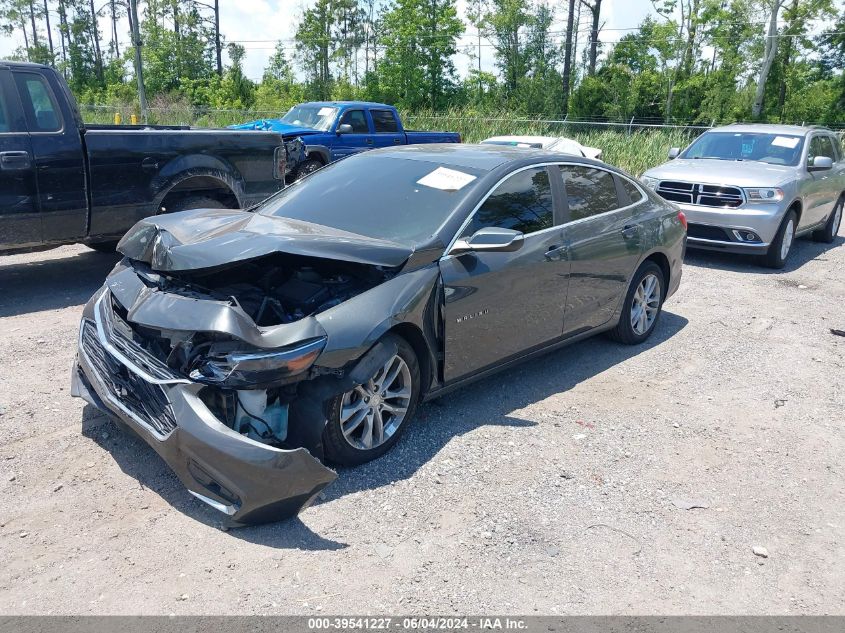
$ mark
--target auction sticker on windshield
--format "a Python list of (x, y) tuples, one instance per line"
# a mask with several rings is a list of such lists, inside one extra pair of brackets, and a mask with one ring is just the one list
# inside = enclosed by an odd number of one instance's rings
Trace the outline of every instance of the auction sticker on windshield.
[(785, 148), (794, 149), (798, 144), (800, 140), (799, 138), (793, 137), (777, 136), (771, 143), (772, 146), (785, 147)]
[(457, 191), (476, 179), (476, 176), (447, 168), (439, 167), (417, 181), (417, 184), (446, 191)]

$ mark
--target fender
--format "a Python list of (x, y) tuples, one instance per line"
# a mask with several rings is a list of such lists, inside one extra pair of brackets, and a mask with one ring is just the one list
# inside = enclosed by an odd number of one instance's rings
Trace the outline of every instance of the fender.
[(240, 173), (231, 166), (227, 167), (223, 161), (209, 156), (204, 163), (192, 166), (184, 165), (181, 170), (176, 167), (170, 168), (173, 163), (182, 162), (182, 158), (187, 159), (192, 157), (183, 157), (170, 162), (151, 182), (151, 187), (154, 192), (152, 212), (157, 214), (164, 199), (176, 186), (185, 181), (197, 177), (206, 177), (218, 181), (220, 185), (232, 191), (241, 207), (244, 203), (244, 181)]
[(324, 145), (316, 145), (306, 144), (305, 148), (306, 154), (306, 158), (317, 157), (322, 160), (325, 165), (329, 164), (332, 160), (331, 156), (332, 156), (330, 149)]

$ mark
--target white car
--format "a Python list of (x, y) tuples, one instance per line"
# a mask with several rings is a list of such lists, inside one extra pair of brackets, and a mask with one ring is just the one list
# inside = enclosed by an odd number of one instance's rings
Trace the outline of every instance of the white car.
[(485, 144), (491, 144), (551, 150), (558, 152), (600, 160), (602, 156), (602, 149), (584, 146), (574, 140), (563, 137), (539, 136), (497, 136), (486, 139), (480, 143)]

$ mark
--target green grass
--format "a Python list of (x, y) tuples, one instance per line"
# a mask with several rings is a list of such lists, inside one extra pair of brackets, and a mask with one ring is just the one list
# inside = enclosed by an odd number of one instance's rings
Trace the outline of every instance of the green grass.
[[(461, 110), (455, 110), (445, 114), (403, 113), (403, 119), (408, 129), (458, 131), (465, 142), (472, 143), (496, 135), (545, 135), (570, 137), (585, 145), (602, 149), (604, 160), (639, 177), (645, 170), (665, 162), (669, 147), (683, 147), (704, 130), (650, 128), (629, 130), (626, 126), (612, 127), (581, 123), (553, 123), (543, 120), (526, 118), (508, 113), (482, 114)], [(260, 118), (275, 118), (282, 114), (263, 111), (211, 110), (193, 109), (181, 103), (150, 109), (149, 123), (171, 125), (190, 125), (198, 127), (221, 127)], [(120, 112), (123, 124), (129, 124), (132, 107), (103, 107), (81, 106), (84, 119), (90, 123), (114, 123), (114, 112)]]

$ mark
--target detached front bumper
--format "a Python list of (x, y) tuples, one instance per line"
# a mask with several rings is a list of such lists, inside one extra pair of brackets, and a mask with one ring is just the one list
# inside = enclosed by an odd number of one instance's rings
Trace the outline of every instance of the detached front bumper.
[(249, 439), (221, 423), (199, 398), (198, 393), (203, 386), (169, 372), (166, 367), (136, 355), (110, 333), (108, 319), (99, 293), (86, 308), (80, 330), (79, 349), (72, 379), (72, 395), (81, 398), (129, 426), (153, 448), (175, 472), (191, 494), (228, 517), (235, 524), (251, 524), (277, 520), (293, 516), (310, 504), (319, 492), (336, 478), (336, 473), (323, 465), (306, 449), (283, 450)]
[[(687, 241), (690, 248), (710, 250), (741, 254), (765, 254), (778, 231), (784, 212), (775, 204), (744, 205), (737, 208), (722, 208), (676, 203), (686, 215), (689, 226)], [(750, 232), (757, 239), (747, 239)]]

